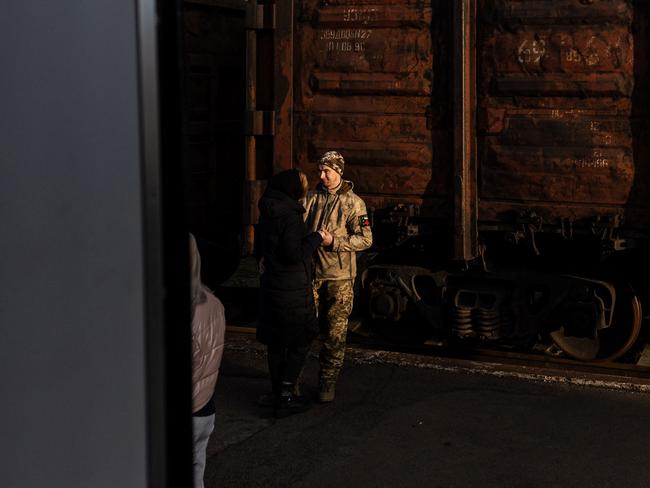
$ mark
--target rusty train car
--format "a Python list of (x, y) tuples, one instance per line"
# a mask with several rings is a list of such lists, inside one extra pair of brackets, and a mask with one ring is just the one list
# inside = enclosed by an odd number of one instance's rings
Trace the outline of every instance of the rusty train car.
[(250, 248), (254, 239), (256, 204), (268, 176), (277, 170), (299, 166), (316, 178), (314, 162), (321, 152), (335, 148), (346, 157), (346, 174), (370, 208), (376, 246), (360, 258), (363, 272), (359, 278), (357, 310), (371, 325), (408, 328), (413, 323), (423, 324), (421, 334), (451, 341), (528, 348), (545, 341), (580, 361), (607, 361), (630, 357), (630, 349), (644, 340), (642, 304), (649, 308), (645, 258), (650, 242), (649, 78), (648, 63), (650, 5), (638, 0), (300, 0), (293, 2), (247, 2), (232, 0), (186, 0), (184, 13), (187, 101), (187, 151), (195, 209), (194, 232), (208, 236), (218, 218)]

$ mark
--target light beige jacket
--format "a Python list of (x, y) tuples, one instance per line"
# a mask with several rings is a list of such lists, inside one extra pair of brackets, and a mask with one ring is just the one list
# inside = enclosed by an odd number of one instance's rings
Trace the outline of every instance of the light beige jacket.
[(207, 404), (214, 392), (224, 348), (224, 339), (226, 323), (224, 306), (200, 280), (200, 258), (194, 237), (190, 235), (191, 279), (192, 307), (193, 313), (191, 328), (192, 334), (192, 413), (197, 412)]
[(224, 347), (225, 319), (224, 308), (222, 304), (208, 289), (204, 288), (206, 300), (196, 306), (192, 323), (192, 357), (193, 371), (192, 378), (193, 382), (192, 395), (192, 413), (196, 412), (208, 403), (214, 392), (217, 380)]
[(315, 271), (314, 280), (331, 280), (354, 279), (356, 275), (356, 252), (368, 249), (372, 244), (372, 234), (365, 204), (362, 199), (353, 192), (353, 183), (344, 179), (337, 189), (329, 190), (321, 185), (314, 191), (308, 193), (305, 203), (306, 212), (305, 217), (306, 224), (309, 231), (316, 231), (324, 227), (333, 234), (333, 242), (331, 246), (318, 248), (314, 257), (315, 265)]

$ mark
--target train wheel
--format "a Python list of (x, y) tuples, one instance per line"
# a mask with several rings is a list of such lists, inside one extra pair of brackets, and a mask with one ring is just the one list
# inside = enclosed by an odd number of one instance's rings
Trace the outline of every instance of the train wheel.
[(593, 338), (587, 337), (574, 337), (565, 335), (563, 327), (550, 333), (551, 338), (560, 349), (569, 356), (584, 361), (592, 361), (603, 362), (612, 361), (619, 358), (631, 348), (638, 338), (641, 329), (642, 319), (641, 302), (628, 282), (614, 282), (617, 297), (611, 326), (598, 332)]

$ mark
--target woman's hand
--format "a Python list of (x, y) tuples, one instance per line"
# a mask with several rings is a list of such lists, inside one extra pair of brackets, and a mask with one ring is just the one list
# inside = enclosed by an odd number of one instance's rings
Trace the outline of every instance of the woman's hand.
[(317, 230), (323, 239), (322, 244), (323, 246), (327, 246), (331, 245), (333, 241), (333, 237), (331, 233), (326, 229), (322, 228), (324, 229)]

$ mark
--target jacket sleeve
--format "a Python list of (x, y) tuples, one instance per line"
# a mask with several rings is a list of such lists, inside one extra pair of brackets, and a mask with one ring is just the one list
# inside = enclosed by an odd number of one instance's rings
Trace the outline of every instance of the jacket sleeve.
[(221, 301), (214, 297), (218, 304), (218, 308), (215, 319), (215, 333), (216, 337), (217, 349), (218, 350), (216, 359), (217, 363), (217, 377), (218, 375), (223, 353), (225, 342), (225, 333), (226, 327), (225, 310), (223, 305)]
[[(306, 210), (303, 216), (306, 225), (309, 231), (310, 222), (313, 212), (313, 208), (316, 196), (313, 192), (309, 192), (305, 198), (303, 205)], [(319, 229), (310, 229), (316, 231)]]
[(214, 392), (214, 388), (217, 381), (224, 348), (224, 339), (226, 324), (224, 306), (207, 288), (201, 285), (206, 297), (204, 302), (196, 305), (192, 322), (192, 413), (196, 412), (205, 406)]
[(331, 247), (333, 251), (362, 251), (369, 248), (373, 243), (372, 234), (365, 204), (360, 198), (356, 198), (353, 206), (353, 210), (347, 218), (347, 225), (348, 235), (344, 236), (335, 236)]
[(322, 242), (322, 236), (317, 232), (312, 232), (304, 236), (305, 226), (301, 216), (297, 215), (295, 219), (293, 218), (288, 221), (286, 226), (283, 231), (279, 245), (279, 250), (281, 254), (283, 262), (290, 264), (294, 264), (308, 259)]

